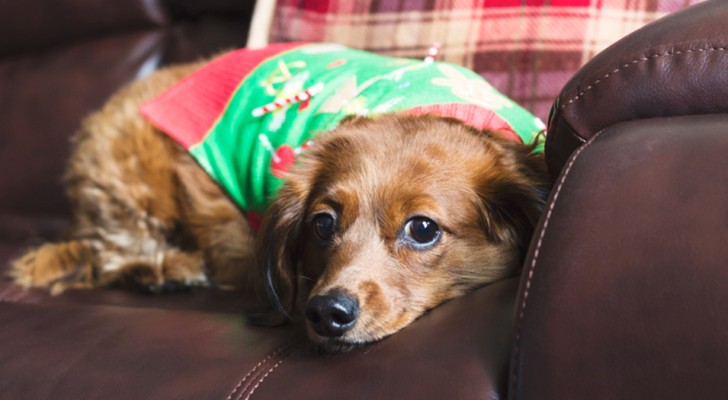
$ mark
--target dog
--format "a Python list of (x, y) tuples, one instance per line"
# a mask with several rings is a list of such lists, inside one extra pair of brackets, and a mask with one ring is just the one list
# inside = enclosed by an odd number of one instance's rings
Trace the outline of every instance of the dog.
[(541, 152), (534, 151), (536, 144), (509, 139), (502, 133), (481, 129), (449, 116), (389, 111), (375, 116), (350, 115), (336, 122), (336, 126), (318, 135), (289, 169), (272, 203), (268, 205), (258, 228), (236, 200), (181, 144), (142, 116), (138, 109), (186, 79), (206, 63), (196, 63), (163, 69), (120, 90), (101, 110), (89, 116), (72, 140), (73, 150), (64, 180), (73, 209), (73, 222), (65, 240), (35, 248), (11, 262), (11, 276), (25, 288), (45, 288), (55, 295), (69, 289), (119, 286), (157, 293), (198, 286), (211, 286), (259, 293), (266, 307), (247, 314), (255, 324), (276, 325), (292, 319), (304, 319), (309, 338), (324, 349), (341, 350), (376, 341), (402, 329), (428, 310), (486, 284), (517, 275), (533, 230), (544, 207), (551, 183)]

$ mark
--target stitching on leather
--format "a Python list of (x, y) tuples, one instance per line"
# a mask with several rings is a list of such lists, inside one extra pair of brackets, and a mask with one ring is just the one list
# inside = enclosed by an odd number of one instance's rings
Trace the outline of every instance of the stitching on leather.
[(717, 51), (724, 51), (728, 50), (728, 47), (723, 46), (719, 47), (712, 47), (699, 49), (677, 50), (673, 50), (638, 58), (624, 64), (602, 76), (601, 78), (597, 79), (574, 97), (560, 106), (562, 110), (580, 99), (597, 85), (618, 73), (634, 65), (662, 57), (671, 57), (677, 55), (697, 53), (703, 53)]
[(571, 132), (572, 136), (574, 137), (583, 144), (584, 143), (588, 142), (587, 141), (586, 139), (576, 134), (575, 132)]
[(528, 298), (534, 273), (537, 265), (546, 231), (548, 227), (555, 206), (565, 182), (573, 166), (583, 151), (599, 137), (604, 130), (602, 130), (595, 135), (586, 145), (580, 147), (574, 154), (564, 172), (556, 189), (553, 200), (550, 205), (543, 224), (534, 253), (533, 259), (530, 266), (524, 290), (523, 298), (520, 305), (520, 309), (517, 319), (514, 352), (514, 366), (512, 376), (512, 382), (513, 398), (516, 398), (518, 389), (518, 370), (520, 366), (520, 348), (523, 320), (528, 302)]
[[(587, 92), (591, 91), (594, 87), (618, 73), (634, 65), (662, 57), (670, 57), (683, 54), (702, 53), (718, 51), (724, 51), (728, 50), (728, 47), (724, 46), (719, 47), (714, 46), (706, 48), (698, 49), (677, 50), (673, 50), (655, 54), (648, 56), (644, 56), (623, 64), (617, 68), (610, 71), (594, 81), (575, 96), (560, 106), (561, 110), (581, 99)], [(587, 139), (583, 138), (574, 132), (570, 132), (572, 136), (582, 143), (586, 143)]]
[[(245, 400), (249, 400), (258, 388), (263, 381), (285, 360), (281, 359), (272, 366), (258, 381), (251, 389), (249, 393), (245, 398)], [(240, 399), (240, 397), (237, 398)]]
[[(257, 380), (256, 384), (252, 387), (247, 395), (244, 400), (250, 400), (255, 392), (274, 370), (278, 368), (281, 364), (298, 350), (298, 346), (302, 341), (298, 341), (290, 346), (285, 352), (281, 354), (280, 359), (272, 366)], [(243, 393), (242, 391), (236, 400), (241, 400)]]
[(260, 367), (268, 362), (281, 348), (277, 349), (255, 365), (238, 383), (231, 392), (225, 400), (232, 400), (232, 396), (236, 394), (236, 393), (252, 374), (257, 371)]
[[(241, 394), (247, 390), (250, 385), (250, 383), (242, 387), (245, 382), (254, 375), (257, 375), (257, 371), (262, 367), (267, 364), (275, 357), (286, 352), (292, 347), (297, 344), (300, 340), (296, 339), (292, 339), (287, 342), (283, 345), (274, 350), (258, 363), (242, 378), (227, 397), (226, 400), (232, 400), (234, 395), (240, 390)], [(236, 398), (240, 398), (239, 396)]]
[(243, 388), (243, 386), (249, 378), (259, 374), (258, 370), (265, 365), (270, 363), (272, 359), (280, 354), (284, 353), (294, 345), (298, 340), (292, 339), (287, 342), (273, 351), (267, 356), (259, 362), (240, 380), (236, 386), (228, 396), (225, 400), (232, 400), (233, 397), (239, 389), (241, 394), (247, 390), (250, 385), (249, 381)]
[(287, 353), (282, 355), (280, 360), (271, 367), (260, 378), (252, 388), (250, 388), (250, 392), (248, 394), (245, 398), (245, 400), (250, 400), (250, 399), (263, 382), (271, 373), (283, 363), (286, 359), (294, 354), (296, 349), (295, 347)]

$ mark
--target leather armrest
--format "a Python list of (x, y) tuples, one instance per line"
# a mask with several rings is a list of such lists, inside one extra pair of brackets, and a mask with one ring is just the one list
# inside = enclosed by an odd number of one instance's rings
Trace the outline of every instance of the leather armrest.
[(728, 2), (721, 0), (708, 0), (651, 23), (620, 40), (587, 63), (566, 85), (552, 108), (546, 152), (550, 171), (555, 175), (562, 169), (572, 152), (600, 131), (621, 122), (648, 118), (728, 112), (726, 97), (728, 90), (728, 39)]
[(535, 237), (525, 269), (519, 298), (516, 304), (516, 338), (510, 394), (512, 399), (719, 398), (726, 394), (725, 372), (728, 368), (728, 275), (726, 271), (728, 256), (728, 169), (725, 162), (728, 151), (728, 114), (653, 119), (621, 123), (598, 132), (587, 144), (579, 148), (566, 165)]

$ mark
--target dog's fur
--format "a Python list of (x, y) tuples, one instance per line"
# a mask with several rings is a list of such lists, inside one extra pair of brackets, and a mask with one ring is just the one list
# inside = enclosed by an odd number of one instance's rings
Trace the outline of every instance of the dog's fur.
[[(13, 261), (11, 275), (24, 287), (44, 287), (57, 294), (69, 288), (121, 285), (159, 292), (179, 286), (213, 285), (268, 293), (273, 311), (256, 317), (260, 322), (278, 323), (288, 316), (301, 315), (311, 297), (341, 292), (354, 299), (360, 311), (355, 326), (340, 336), (324, 337), (309, 326), (309, 337), (330, 349), (374, 341), (401, 329), (429, 309), (481, 285), (517, 274), (522, 255), (545, 201), (549, 183), (541, 155), (532, 153), (533, 147), (506, 140), (493, 133), (479, 131), (453, 119), (430, 116), (387, 115), (374, 118), (350, 117), (335, 130), (321, 135), (293, 170), (267, 213), (256, 241), (245, 216), (177, 143), (145, 121), (137, 111), (140, 104), (152, 98), (200, 65), (195, 64), (165, 69), (122, 90), (104, 108), (87, 119), (73, 141), (74, 151), (64, 180), (75, 212), (67, 241), (42, 245)], [(424, 247), (411, 239), (408, 222), (421, 217), (436, 223), (438, 239)], [(334, 223), (330, 238), (320, 238), (314, 226), (319, 215), (328, 215)]]

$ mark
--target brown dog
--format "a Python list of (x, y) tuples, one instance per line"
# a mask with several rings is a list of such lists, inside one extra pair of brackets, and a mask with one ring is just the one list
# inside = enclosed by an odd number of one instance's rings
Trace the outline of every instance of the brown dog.
[(431, 308), (479, 286), (516, 274), (550, 186), (541, 155), (528, 146), (477, 130), (453, 119), (430, 116), (387, 115), (374, 118), (349, 118), (335, 130), (321, 135), (292, 171), (266, 215), (256, 241), (246, 218), (224, 193), (177, 143), (151, 126), (137, 111), (140, 104), (154, 97), (199, 65), (189, 65), (163, 70), (122, 90), (100, 111), (90, 116), (74, 139), (74, 150), (65, 179), (75, 216), (67, 240), (35, 248), (12, 263), (12, 276), (22, 286), (46, 288), (55, 294), (71, 288), (123, 285), (156, 292), (183, 286), (217, 286), (267, 292), (273, 311), (256, 317), (260, 322), (273, 323), (284, 321), (283, 316), (305, 315), (310, 338), (330, 350), (370, 342), (394, 333)]

